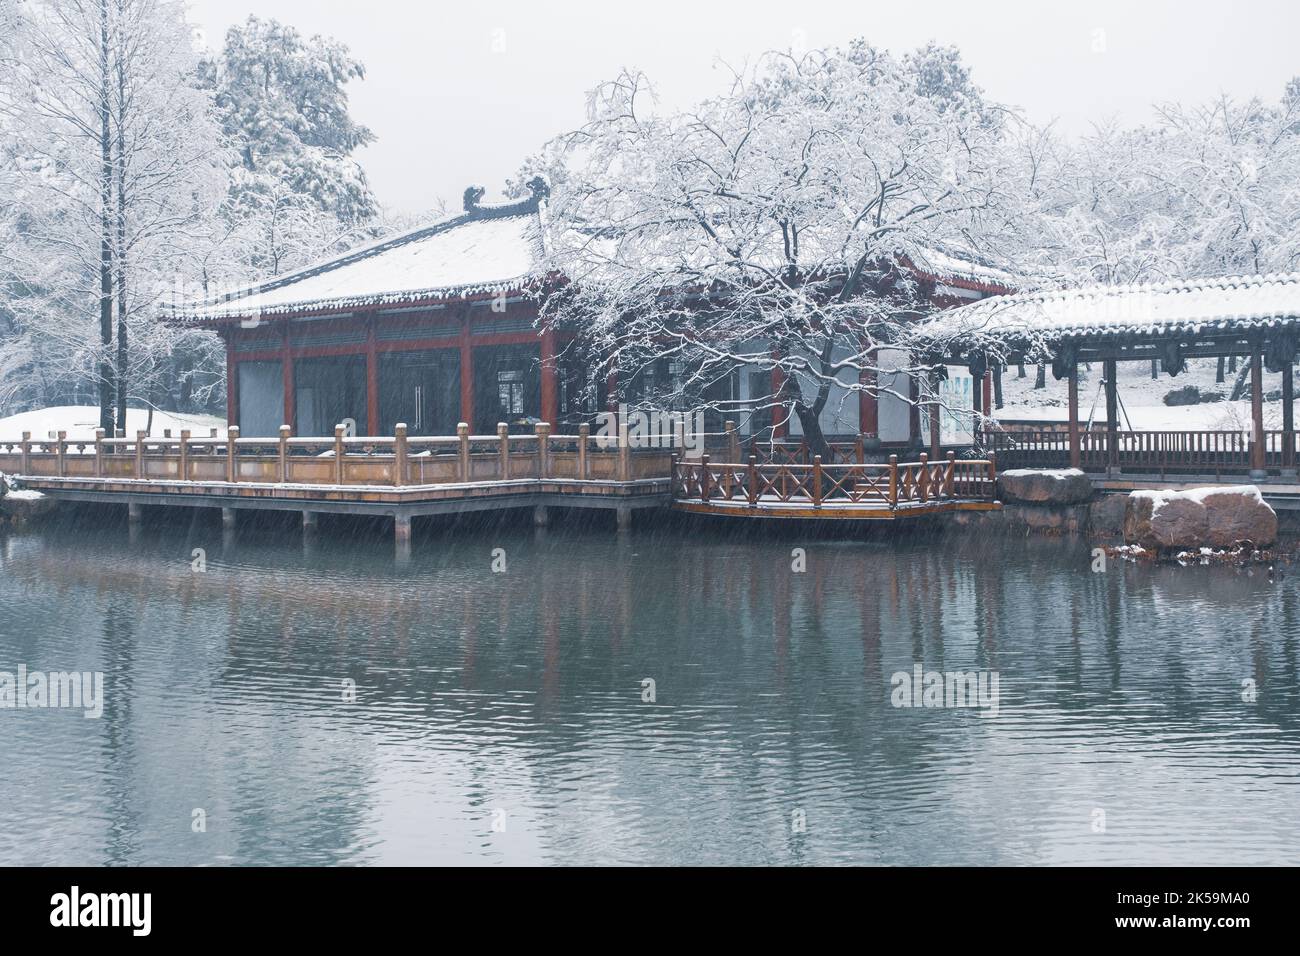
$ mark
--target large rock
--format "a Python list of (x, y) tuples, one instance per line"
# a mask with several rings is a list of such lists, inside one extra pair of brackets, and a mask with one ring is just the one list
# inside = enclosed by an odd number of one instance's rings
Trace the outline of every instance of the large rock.
[(1179, 492), (1165, 491), (1135, 491), (1129, 496), (1124, 521), (1124, 537), (1127, 542), (1153, 549), (1178, 549), (1206, 547), (1229, 548), (1246, 541), (1256, 546), (1268, 546), (1277, 539), (1277, 516), (1255, 486), (1232, 486), (1219, 488), (1198, 488)]
[(1257, 546), (1266, 546), (1277, 542), (1278, 520), (1275, 510), (1263, 500), (1258, 488), (1254, 486), (1242, 486), (1235, 488), (1215, 490), (1201, 497), (1207, 514), (1207, 544), (1212, 547), (1229, 547), (1246, 540)]
[(22, 524), (46, 516), (55, 510), (58, 504), (58, 499), (49, 497), (35, 491), (25, 490), (9, 490), (0, 500), (0, 513), (16, 524)]
[(1088, 520), (1088, 530), (1094, 534), (1115, 535), (1122, 535), (1129, 497), (1121, 494), (1110, 494), (1103, 496), (1090, 505)]
[(1086, 525), (1088, 517), (1088, 508), (1082, 505), (1064, 506), (1047, 506), (1035, 504), (1007, 503), (1000, 513), (1006, 525), (1031, 531), (1051, 533), (1077, 533), (1083, 530)]
[(1089, 501), (1093, 493), (1092, 483), (1083, 472), (1077, 469), (1040, 470), (1034, 469), (1014, 469), (1001, 472), (998, 476), (999, 497), (1003, 500), (1064, 505), (1077, 504)]

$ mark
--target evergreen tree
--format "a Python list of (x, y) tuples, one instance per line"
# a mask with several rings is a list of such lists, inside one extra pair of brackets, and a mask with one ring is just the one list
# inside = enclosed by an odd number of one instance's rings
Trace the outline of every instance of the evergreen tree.
[(242, 245), (242, 270), (273, 276), (324, 255), (340, 252), (374, 230), (379, 210), (355, 152), (375, 139), (371, 130), (353, 120), (348, 111), (347, 83), (364, 78), (365, 69), (340, 42), (317, 36), (306, 40), (294, 28), (252, 16), (243, 24), (230, 28), (220, 55), (203, 64), (204, 81), (213, 92), (224, 134), (238, 156), (224, 213)]

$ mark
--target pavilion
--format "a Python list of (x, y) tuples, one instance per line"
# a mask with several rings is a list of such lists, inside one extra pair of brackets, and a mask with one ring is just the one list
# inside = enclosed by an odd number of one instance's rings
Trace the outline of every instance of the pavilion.
[[(1069, 466), (1114, 475), (1121, 473), (1247, 473), (1257, 481), (1273, 474), (1293, 480), (1296, 473), (1296, 446), (1293, 409), (1293, 369), (1300, 340), (1300, 273), (1185, 280), (1016, 294), (966, 305), (930, 320), (921, 330), (922, 348), (934, 348), (936, 361), (965, 363), (980, 371), (997, 358), (1013, 361), (1050, 353), (1054, 377), (1068, 379), (1068, 425), (1064, 430), (993, 436), (1001, 465)], [(1157, 362), (1162, 372), (1174, 377), (1185, 370), (1187, 358), (1249, 356), (1251, 421), (1249, 432), (1211, 431), (1120, 432), (1116, 364), (1125, 361)], [(1103, 369), (1106, 415), (1103, 429), (1082, 429), (1079, 418), (1079, 365), (1099, 362)], [(1263, 409), (1264, 371), (1281, 375), (1282, 430), (1265, 431)]]
[[(341, 256), (207, 300), (177, 305), (170, 320), (215, 330), (226, 346), (227, 421), (247, 437), (273, 437), (286, 423), (298, 437), (330, 436), (341, 422), (356, 436), (390, 436), (401, 422), (412, 437), (454, 435), (463, 421), (474, 435), (496, 434), (498, 423), (506, 423), (512, 433), (529, 433), (541, 421), (566, 434), (622, 402), (634, 403), (682, 370), (666, 357), (641, 370), (592, 367), (568, 347), (575, 335), (539, 319), (539, 295), (561, 278), (546, 269), (548, 187), (539, 177), (529, 184), (530, 196), (506, 204), (483, 204), (481, 187), (466, 189), (463, 212), (437, 223), (355, 249)], [(876, 394), (862, 389), (854, 396), (838, 386), (822, 417), (823, 432), (830, 437), (900, 450), (915, 446), (921, 434), (915, 407), (916, 383), (903, 381)], [(935, 249), (902, 264), (916, 276), (925, 297), (936, 309), (948, 309), (1010, 291), (1006, 274)], [(742, 435), (799, 439), (800, 424), (760, 410), (782, 388), (778, 371), (738, 368), (703, 398), (732, 407), (757, 409), (739, 418)], [(722, 431), (722, 415), (705, 415), (709, 431)]]

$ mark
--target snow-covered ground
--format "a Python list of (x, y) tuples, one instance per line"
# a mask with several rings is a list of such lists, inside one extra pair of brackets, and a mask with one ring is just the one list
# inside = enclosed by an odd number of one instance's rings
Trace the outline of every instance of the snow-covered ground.
[[(1250, 428), (1250, 404), (1248, 400), (1235, 402), (1222, 401), (1183, 406), (1166, 406), (1162, 400), (1168, 392), (1191, 384), (1203, 391), (1215, 391), (1228, 396), (1236, 375), (1227, 373), (1223, 384), (1215, 384), (1216, 361), (1212, 359), (1189, 359), (1187, 371), (1173, 378), (1162, 373), (1158, 380), (1151, 379), (1149, 362), (1118, 363), (1119, 398), (1135, 430), (1244, 430)], [(1035, 367), (1026, 365), (1026, 378), (1020, 379), (1014, 366), (1003, 372), (1004, 408), (997, 413), (998, 419), (1009, 422), (1026, 420), (1067, 421), (1067, 381), (1056, 381), (1047, 369), (1045, 389), (1034, 390)], [(1095, 421), (1105, 418), (1105, 397), (1099, 386), (1103, 369), (1097, 363), (1091, 370), (1080, 367), (1079, 403), (1081, 420), (1086, 421), (1091, 408)], [(1272, 430), (1281, 428), (1281, 402), (1273, 401), (1264, 404), (1265, 427)], [(1280, 375), (1265, 372), (1264, 393), (1280, 390)], [(1126, 419), (1121, 411), (1119, 427), (1126, 428)]]
[[(62, 429), (70, 440), (93, 439), (99, 420), (99, 409), (94, 406), (56, 406), (16, 414), (0, 419), (0, 440), (19, 440), (24, 431), (30, 432), (34, 438), (44, 439), (53, 437)], [(160, 437), (165, 429), (171, 429), (174, 436), (184, 429), (188, 429), (196, 436), (206, 436), (213, 427), (223, 431), (226, 426), (225, 418), (209, 415), (181, 415), (154, 410), (152, 422), (151, 435)], [(126, 433), (130, 436), (149, 427), (149, 412), (145, 409), (128, 408)]]

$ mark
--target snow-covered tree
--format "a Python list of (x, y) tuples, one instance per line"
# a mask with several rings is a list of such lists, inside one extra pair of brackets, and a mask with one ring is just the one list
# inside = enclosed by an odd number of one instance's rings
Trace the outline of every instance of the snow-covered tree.
[(248, 279), (277, 274), (341, 250), (372, 234), (378, 208), (355, 153), (375, 138), (369, 129), (353, 120), (348, 111), (347, 83), (365, 77), (364, 65), (352, 58), (345, 44), (321, 37), (304, 38), (292, 27), (251, 17), (243, 24), (230, 28), (219, 56), (204, 63), (205, 82), (214, 94), (225, 134), (238, 156), (224, 210), (226, 228), (217, 237), (229, 252), (229, 264)]
[(55, 373), (69, 377), (73, 394), (88, 380), (98, 391), (102, 425), (110, 431), (124, 416), (127, 398), (143, 398), (151, 389), (144, 381), (156, 367), (159, 344), (176, 338), (155, 321), (158, 291), (187, 269), (192, 243), (224, 192), (225, 175), (210, 98), (197, 86), (197, 61), (183, 4), (174, 0), (46, 0), (20, 6), (7, 73), (0, 87), (0, 146), (14, 159), (11, 216), (15, 240), (5, 246), (6, 272), (21, 285), (11, 298), (15, 336), (6, 345), (5, 372), (26, 366), (33, 381)]
[(1161, 107), (1158, 112), (1159, 151), (1151, 159), (1152, 175), (1163, 189), (1158, 213), (1177, 223), (1175, 252), (1199, 274), (1255, 273), (1293, 270), (1300, 261), (1300, 104), (1291, 88), (1276, 107), (1254, 100), (1239, 104), (1223, 96), (1196, 109), (1175, 105)]
[(1293, 80), (1277, 106), (1254, 100), (1239, 104), (1223, 96), (1194, 108), (1174, 103), (1157, 107), (1153, 122), (1125, 129), (1114, 122), (1101, 124), (1075, 142), (1064, 142), (1047, 131), (1026, 147), (1023, 171), (1032, 170), (1038, 215), (1021, 256), (1042, 279), (1066, 284), (1087, 281), (1118, 283), (1179, 277), (1290, 271), (1300, 266), (1300, 84)]
[[(587, 124), (557, 142), (568, 174), (551, 199), (555, 237), (550, 264), (571, 281), (549, 297), (545, 308), (561, 320), (576, 325), (624, 379), (667, 357), (681, 372), (646, 401), (711, 406), (733, 418), (766, 406), (780, 419), (796, 415), (813, 453), (828, 454), (819, 418), (831, 396), (875, 388), (876, 350), (901, 341), (927, 305), (911, 263), (926, 266), (945, 249), (973, 257), (994, 250), (1004, 233), (1017, 228), (1017, 200), (1006, 191), (1016, 157), (1005, 140), (1006, 110), (985, 101), (953, 50), (932, 46), (900, 58), (860, 41), (844, 49), (763, 56), (752, 69), (735, 74), (726, 91), (685, 112), (657, 113), (646, 77), (627, 71), (591, 94)], [(738, 366), (774, 374), (780, 386), (745, 403), (708, 398)]]

